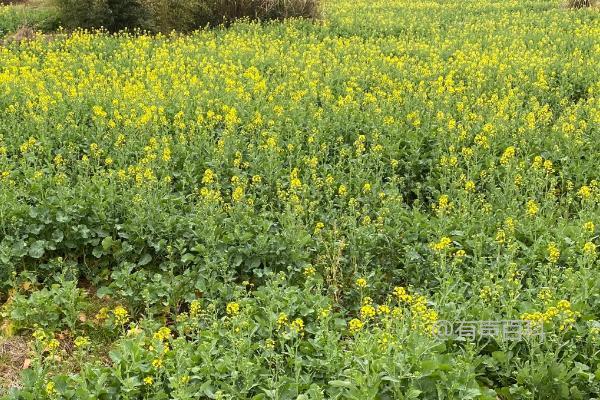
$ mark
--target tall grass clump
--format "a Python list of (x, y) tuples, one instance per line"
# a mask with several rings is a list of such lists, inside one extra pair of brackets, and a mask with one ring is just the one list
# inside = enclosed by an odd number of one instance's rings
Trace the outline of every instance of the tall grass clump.
[(577, 9), (589, 7), (591, 7), (595, 5), (595, 1), (593, 0), (567, 0), (567, 6), (568, 8)]

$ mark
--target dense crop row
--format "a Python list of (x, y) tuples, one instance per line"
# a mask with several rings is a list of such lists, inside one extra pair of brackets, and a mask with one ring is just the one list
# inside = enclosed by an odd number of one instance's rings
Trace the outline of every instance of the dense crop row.
[[(597, 255), (600, 190), (600, 20), (595, 10), (568, 11), (546, 1), (356, 2), (341, 0), (328, 4), (323, 22), (245, 23), (185, 36), (140, 36), (79, 33), (0, 47), (0, 293), (7, 302), (5, 330), (36, 331), (39, 363), (27, 377), (23, 398), (193, 398), (199, 392), (210, 398), (480, 398), (589, 398), (600, 395), (599, 335), (600, 279)], [(545, 325), (545, 342), (443, 342), (436, 338), (433, 324), (437, 320), (528, 320)], [(80, 335), (76, 353), (83, 357), (115, 339), (109, 362), (81, 362), (73, 376), (42, 361), (65, 351), (51, 339), (59, 332), (68, 339)], [(99, 288), (103, 309), (72, 284)], [(91, 326), (98, 334), (88, 344)]]

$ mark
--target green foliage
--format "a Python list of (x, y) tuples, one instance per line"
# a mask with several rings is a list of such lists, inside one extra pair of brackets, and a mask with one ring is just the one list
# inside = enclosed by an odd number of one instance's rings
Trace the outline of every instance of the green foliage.
[[(187, 312), (180, 312), (172, 325), (168, 328), (151, 319), (139, 320), (110, 347), (108, 366), (86, 360), (77, 374), (62, 374), (45, 353), (37, 360), (42, 367), (27, 372), (25, 389), (18, 392), (19, 397), (44, 399), (59, 396), (63, 398), (100, 398), (107, 393), (121, 393), (134, 398), (160, 398), (193, 399), (199, 395), (211, 398), (235, 398), (322, 399), (329, 398), (368, 399), (383, 391), (393, 398), (429, 398), (439, 393), (464, 399), (489, 398), (490, 391), (478, 385), (472, 365), (472, 352), (451, 360), (446, 346), (410, 330), (410, 317), (387, 323), (387, 327), (373, 323), (373, 331), (349, 335), (342, 314), (332, 310), (330, 298), (319, 293), (320, 282), (318, 278), (310, 278), (304, 288), (288, 285), (282, 275), (269, 278), (267, 283), (254, 291), (245, 286), (230, 287), (228, 305), (205, 298), (187, 303)], [(120, 329), (120, 323), (110, 317), (105, 324)], [(47, 347), (51, 336), (44, 334), (40, 348)], [(88, 359), (93, 353), (91, 342), (86, 349)], [(50, 394), (47, 382), (53, 382)]]
[(16, 331), (27, 330), (32, 331), (39, 327), (55, 332), (65, 329), (74, 330), (78, 329), (81, 323), (80, 314), (86, 312), (90, 305), (82, 290), (78, 288), (76, 281), (61, 281), (39, 290), (35, 290), (30, 293), (19, 293), (13, 296), (3, 309), (3, 316), (12, 323), (12, 328)]
[[(261, 23), (246, 20), (185, 35), (82, 32), (4, 44), (0, 61), (0, 300), (6, 303), (0, 331), (26, 335), (34, 355), (13, 398), (122, 398), (425, 399), (588, 399), (600, 397), (600, 263), (599, 259), (600, 195), (600, 68), (598, 13), (594, 10), (571, 11), (545, 0), (499, 1), (329, 1), (322, 24), (300, 19)], [(529, 336), (513, 342), (500, 337), (444, 338), (434, 335), (438, 320), (528, 321), (545, 330), (544, 341)], [(166, 17), (164, 31), (183, 16)]]

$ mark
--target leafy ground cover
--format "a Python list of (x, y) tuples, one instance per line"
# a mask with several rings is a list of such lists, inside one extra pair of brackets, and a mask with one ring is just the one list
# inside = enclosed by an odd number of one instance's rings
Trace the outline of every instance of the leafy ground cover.
[[(82, 32), (4, 44), (0, 49), (0, 279), (2, 384), (7, 399), (244, 399), (588, 399), (600, 396), (600, 273), (598, 261), (600, 118), (600, 18), (596, 9), (569, 10), (549, 1), (334, 1), (327, 4), (322, 22), (295, 20), (262, 24), (244, 22), (188, 35), (155, 36)], [(500, 337), (439, 337), (439, 321), (520, 320), (544, 328), (545, 338), (524, 336), (515, 341)]]

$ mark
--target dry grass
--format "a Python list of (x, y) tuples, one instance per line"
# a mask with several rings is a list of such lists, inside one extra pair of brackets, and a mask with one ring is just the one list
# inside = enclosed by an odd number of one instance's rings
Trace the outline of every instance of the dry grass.
[(280, 19), (294, 17), (318, 18), (320, 12), (319, 1), (313, 0), (219, 0), (216, 5), (215, 12), (229, 19), (248, 17), (259, 19)]
[(12, 388), (19, 387), (21, 370), (27, 368), (29, 363), (29, 345), (23, 337), (15, 336), (10, 338), (0, 339), (0, 394)]
[(566, 5), (569, 8), (574, 9), (578, 9), (592, 7), (600, 7), (600, 1), (596, 0), (567, 0)]
[(28, 26), (22, 26), (15, 32), (9, 36), (5, 39), (5, 42), (15, 42), (19, 43), (22, 41), (26, 40), (30, 40), (34, 38), (36, 34), (33, 28), (32, 28)]

